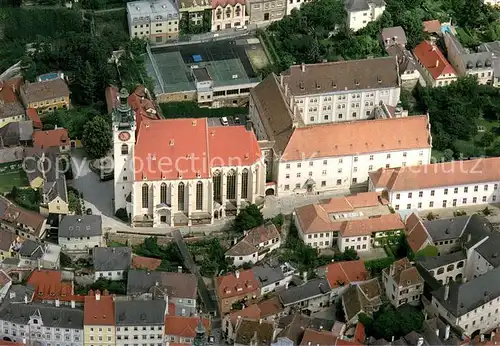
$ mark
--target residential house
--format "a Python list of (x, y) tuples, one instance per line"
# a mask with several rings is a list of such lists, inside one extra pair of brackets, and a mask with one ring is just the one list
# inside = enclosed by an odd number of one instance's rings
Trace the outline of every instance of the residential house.
[(1, 227), (25, 238), (44, 239), (46, 232), (46, 218), (35, 212), (24, 209), (9, 201), (6, 197), (0, 196), (0, 223)]
[(423, 21), (423, 31), (428, 34), (431, 35), (431, 39), (436, 36), (441, 36), (442, 32), (441, 31), (441, 22), (438, 20), (430, 20), (426, 21)]
[(66, 179), (64, 175), (62, 175), (54, 181), (45, 181), (43, 185), (43, 189), (42, 196), (43, 204), (47, 206), (48, 213), (66, 215), (70, 213), (69, 206), (69, 202), (67, 190)]
[(84, 317), (83, 321), (84, 335), (84, 345), (89, 346), (97, 344), (104, 345), (116, 345), (115, 322), (115, 303), (113, 297), (105, 290), (102, 295), (99, 290), (94, 291), (90, 290), (88, 296), (85, 296), (84, 307)]
[(179, 7), (184, 7), (184, 1), (178, 3), (170, 0), (150, 1), (133, 1), (127, 3), (127, 18), (130, 38), (143, 38), (147, 39), (154, 44), (161, 44), (178, 37), (180, 20)]
[(0, 128), (8, 124), (9, 123), (24, 120), (26, 119), (24, 108), (18, 98), (18, 92), (21, 85), (23, 81), (22, 77), (15, 78), (3, 81), (0, 80)]
[(331, 263), (324, 267), (318, 269), (319, 274), (327, 279), (331, 290), (331, 301), (335, 301), (340, 296), (351, 286), (355, 286), (369, 279), (369, 274), (362, 260), (356, 260), (352, 261), (343, 261)]
[(306, 329), (303, 336), (302, 340), (300, 344), (301, 346), (320, 345), (337, 345), (337, 338), (332, 332), (328, 331), (319, 331), (311, 329)]
[(207, 18), (211, 18), (212, 9), (210, 0), (186, 0), (181, 2), (178, 8), (181, 19), (185, 18), (186, 15), (189, 19), (190, 23), (197, 26), (202, 25)]
[(33, 144), (34, 146), (42, 149), (58, 147), (61, 153), (69, 152), (71, 148), (70, 143), (69, 137), (67, 129), (63, 128), (55, 128), (57, 129), (49, 130), (37, 131), (33, 132)]
[(365, 27), (368, 23), (376, 20), (382, 15), (385, 10), (386, 5), (385, 1), (381, 0), (344, 0), (345, 7), (347, 14), (347, 22), (350, 29), (354, 31), (357, 31)]
[[(164, 319), (165, 327), (165, 342), (168, 344), (185, 344), (192, 345), (195, 338), (196, 334), (197, 327), (200, 321), (200, 316), (176, 316), (168, 314)], [(202, 322), (204, 327), (206, 331), (210, 332), (211, 328), (210, 320), (206, 318), (202, 318)]]
[[(287, 0), (249, 0), (248, 4), (249, 20), (250, 23), (258, 25), (267, 25), (274, 21), (280, 20), (286, 15), (287, 9)], [(295, 0), (288, 0), (292, 2)]]
[(294, 314), (288, 315), (281, 318), (278, 322), (277, 327), (277, 331), (275, 341), (271, 346), (291, 346), (300, 345), (305, 330), (311, 325), (312, 319), (309, 317), (300, 313), (296, 313)]
[(397, 241), (397, 236), (404, 233), (405, 225), (398, 214), (388, 214), (384, 215), (373, 216), (367, 219), (355, 220), (350, 220), (343, 223), (340, 229), (338, 241), (338, 248), (343, 252), (349, 249), (360, 251), (370, 251), (374, 245), (381, 246), (388, 243)]
[(138, 300), (117, 300), (114, 303), (115, 312), (116, 340), (116, 346), (124, 346), (133, 343), (145, 342), (147, 339), (147, 343), (157, 345), (163, 344), (166, 312), (167, 308), (166, 302), (161, 300), (140, 301)]
[(289, 264), (285, 262), (284, 264), (273, 266), (265, 263), (261, 265), (255, 266), (251, 268), (253, 272), (256, 279), (258, 280), (260, 288), (260, 295), (264, 295), (280, 289), (286, 289), (291, 281), (296, 270)]
[(234, 345), (237, 346), (246, 346), (257, 345), (270, 346), (273, 340), (274, 336), (274, 327), (272, 323), (268, 322), (264, 322), (249, 320), (242, 318), (237, 321), (235, 332)]
[(240, 271), (238, 270), (233, 273), (229, 273), (225, 275), (216, 278), (216, 291), (221, 315), (228, 313), (232, 309), (232, 305), (240, 301), (246, 301), (260, 297), (260, 287), (259, 282), (255, 276), (254, 272), (251, 270), (246, 270)]
[(467, 255), (462, 251), (460, 250), (455, 252), (438, 256), (422, 256), (416, 260), (417, 264), (423, 268), (441, 284), (446, 284), (453, 281), (459, 282), (465, 279), (466, 271), (466, 265)]
[(13, 251), (16, 253), (16, 257), (19, 261), (19, 265), (22, 267), (27, 267), (36, 268), (36, 267), (48, 269), (59, 269), (60, 265), (60, 255), (61, 249), (58, 245), (50, 243), (43, 243), (38, 240), (26, 239), (13, 247)]
[(194, 274), (178, 272), (179, 273), (169, 272), (152, 271), (140, 270), (129, 270), (127, 277), (127, 295), (139, 299), (164, 299), (168, 297), (170, 303), (175, 304), (176, 315), (187, 316), (193, 315), (198, 312), (196, 303), (198, 282)]
[(493, 72), (492, 85), (496, 87), (500, 86), (500, 59), (498, 58), (500, 55), (500, 41), (496, 41), (492, 42), (485, 42), (480, 44), (477, 49), (478, 52), (487, 52), (492, 54), (492, 62)]
[(83, 306), (85, 296), (75, 294), (74, 289), (74, 283), (72, 278), (68, 278), (64, 272), (55, 270), (36, 269), (28, 276), (26, 283), (32, 286), (34, 291), (33, 300), (41, 303), (53, 305), (57, 307), (62, 306), (69, 306), (74, 309), (77, 306)]
[(102, 226), (102, 220), (100, 215), (65, 215), (59, 223), (58, 234), (58, 244), (66, 251), (83, 251), (87, 252), (91, 249), (97, 247), (101, 247), (105, 244), (104, 242)]
[[(295, 209), (293, 217), (299, 235), (307, 245), (317, 248), (328, 248), (337, 246), (341, 246), (342, 239), (342, 249), (354, 245), (355, 249), (362, 250), (362, 245), (365, 244), (367, 249), (383, 245), (387, 238), (388, 233), (384, 232), (375, 233), (373, 238), (365, 234), (365, 239), (358, 244), (356, 244), (357, 237), (348, 240), (349, 236), (347, 231), (357, 222), (366, 222), (375, 226), (379, 217), (386, 218), (393, 221), (392, 224), (395, 225), (397, 218), (391, 214), (386, 202), (377, 193), (369, 192), (324, 200), (317, 204), (308, 205)], [(341, 234), (341, 230), (344, 230), (344, 235)]]
[(390, 47), (396, 45), (404, 47), (406, 46), (407, 40), (406, 35), (404, 29), (400, 26), (393, 27), (383, 28), (380, 35), (380, 39), (384, 48), (387, 50)]
[(12, 246), (16, 241), (18, 237), (15, 233), (6, 230), (0, 229), (0, 258), (2, 261), (7, 258), (9, 258), (15, 255), (12, 250)]
[(423, 280), (416, 267), (413, 266), (406, 257), (396, 261), (388, 268), (384, 268), (382, 272), (383, 284), (385, 288), (386, 295), (390, 302), (396, 307), (407, 303), (413, 305), (418, 305), (420, 302), (420, 298), (424, 290)]
[(249, 17), (246, 10), (246, 2), (243, 0), (211, 0), (212, 10), (212, 26), (211, 31), (218, 31), (248, 25), (249, 21)]
[(271, 298), (263, 300), (258, 303), (251, 304), (243, 309), (234, 311), (224, 316), (222, 322), (222, 331), (224, 339), (229, 343), (234, 342), (235, 330), (238, 320), (242, 318), (249, 320), (260, 321), (274, 322), (284, 315), (284, 309), (278, 297), (275, 296)]
[(84, 314), (82, 308), (59, 307), (36, 303), (30, 303), (9, 301), (3, 303), (0, 309), (0, 327), (3, 332), (3, 337), (11, 340), (25, 342), (29, 340), (29, 345), (44, 345), (60, 343), (73, 346), (83, 345), (83, 326)]
[(266, 224), (249, 230), (245, 232), (245, 236), (226, 252), (226, 258), (232, 259), (234, 266), (240, 266), (244, 263), (255, 263), (263, 259), (267, 254), (280, 247), (281, 243), (280, 238), (280, 234), (275, 225), (271, 223), (266, 223)]
[(420, 79), (421, 75), (419, 70), (417, 61), (411, 52), (403, 46), (399, 45), (392, 45), (388, 47), (387, 46), (386, 50), (388, 54), (396, 58), (398, 65), (398, 69), (401, 81), (401, 87), (406, 90), (412, 90), (416, 86)]
[(53, 111), (57, 109), (68, 109), (70, 106), (70, 92), (65, 80), (60, 78), (50, 80), (31, 83), (26, 81), (20, 88), (20, 97), (26, 109), (27, 108), (33, 108), (37, 110), (37, 112), (42, 113), (49, 111)]
[(450, 32), (445, 32), (443, 36), (446, 47), (448, 58), (451, 64), (459, 76), (475, 76), (479, 84), (487, 84), (491, 85), (493, 82), (494, 69), (493, 62), (493, 52), (471, 52), (463, 47), (455, 35)]
[(451, 65), (446, 59), (438, 47), (433, 43), (429, 41), (423, 41), (414, 48), (413, 52), (420, 66), (422, 76), (427, 86), (434, 87), (445, 86), (457, 80), (458, 75)]
[(92, 250), (92, 259), (94, 271), (94, 280), (96, 281), (101, 278), (109, 280), (123, 280), (127, 271), (130, 269), (132, 258), (132, 249), (129, 247), (114, 247), (110, 248), (102, 247), (94, 247)]
[(351, 325), (358, 323), (358, 317), (360, 313), (371, 315), (376, 311), (377, 311), (382, 304), (382, 290), (379, 283), (378, 278), (375, 278), (350, 287), (349, 287), (342, 296), (342, 307), (348, 324)]
[(500, 178), (500, 174), (496, 168), (500, 163), (500, 158), (483, 158), (475, 160), (459, 161), (423, 165), (419, 167), (382, 168), (369, 174), (369, 190), (382, 193), (395, 210), (404, 209), (413, 209), (418, 210), (453, 207), (458, 208), (462, 206), (490, 203), (495, 203), (499, 198), (498, 182)]
[(22, 146), (24, 147), (32, 145), (33, 129), (33, 122), (30, 120), (19, 120), (21, 121), (11, 122), (0, 128), (0, 147), (11, 147)]
[(288, 0), (288, 1), (286, 4), (286, 15), (291, 15), (292, 11), (295, 10), (300, 10), (301, 6), (306, 3), (310, 2), (310, 0)]
[(311, 313), (316, 312), (330, 304), (330, 297), (331, 289), (328, 280), (323, 278), (317, 278), (308, 281), (298, 286), (290, 287), (286, 290), (277, 293), (286, 311), (290, 311), (294, 310), (301, 311), (306, 311)]

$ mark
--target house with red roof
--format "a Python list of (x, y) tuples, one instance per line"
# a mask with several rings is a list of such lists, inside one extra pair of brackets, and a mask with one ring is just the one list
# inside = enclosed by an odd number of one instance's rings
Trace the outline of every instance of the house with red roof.
[(253, 271), (249, 269), (250, 270), (237, 271), (216, 278), (216, 293), (221, 314), (223, 315), (231, 311), (234, 303), (242, 301), (247, 301), (258, 298), (260, 295), (260, 284)]
[(369, 274), (362, 260), (357, 260), (353, 261), (348, 261), (334, 262), (318, 270), (323, 273), (331, 288), (331, 296), (334, 297), (341, 295), (350, 285), (356, 285), (369, 279)]
[(61, 271), (51, 270), (42, 270), (38, 269), (33, 271), (27, 280), (27, 284), (32, 285), (34, 289), (34, 293), (33, 300), (45, 303), (52, 303), (56, 305), (69, 305), (74, 308), (77, 305), (83, 305), (84, 299), (86, 297), (74, 293), (74, 286), (73, 281), (65, 280)]
[(423, 41), (414, 48), (413, 52), (421, 68), (423, 77), (428, 86), (436, 87), (449, 85), (451, 83), (457, 80), (457, 74), (451, 65), (437, 46), (436, 44), (430, 41)]
[[(196, 335), (196, 329), (200, 321), (200, 317), (198, 316), (187, 317), (183, 316), (166, 315), (165, 320), (165, 340), (168, 344), (172, 345), (172, 343), (187, 345), (192, 345), (193, 342)], [(205, 335), (210, 335), (211, 325), (210, 320), (206, 318), (202, 318), (202, 322), (205, 329)]]
[(71, 148), (68, 130), (64, 128), (56, 128), (52, 130), (38, 131), (33, 132), (33, 146), (42, 149), (55, 148), (59, 148), (60, 152), (68, 152)]
[(90, 290), (88, 295), (84, 299), (84, 329), (85, 345), (90, 345), (96, 342), (107, 346), (116, 345), (115, 321), (115, 304), (114, 299), (106, 289), (104, 292)]
[(245, 26), (249, 24), (249, 17), (246, 10), (246, 2), (243, 0), (211, 0), (212, 10), (212, 27), (211, 31), (217, 31)]

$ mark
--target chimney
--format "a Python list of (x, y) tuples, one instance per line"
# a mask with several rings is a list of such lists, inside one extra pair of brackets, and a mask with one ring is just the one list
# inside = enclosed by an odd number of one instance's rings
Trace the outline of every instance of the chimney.
[(471, 234), (470, 232), (467, 236), (467, 242), (470, 242), (471, 240)]
[[(164, 294), (164, 299), (166, 303), (165, 314), (166, 315), (170, 314), (169, 313), (169, 298), (167, 294)], [(175, 315), (175, 310), (174, 313)]]
[(439, 333), (439, 329), (438, 327), (435, 331), (437, 337), (439, 337), (440, 331)]
[(445, 332), (445, 334), (444, 339), (447, 340), (449, 339), (450, 333), (450, 329), (451, 329), (450, 325), (446, 325)]
[(239, 270), (236, 270), (235, 272), (235, 276), (238, 280), (240, 276), (240, 274)]
[(73, 300), (71, 300), (71, 308), (75, 308), (75, 301)]
[(99, 290), (96, 290), (95, 293), (95, 299), (96, 301), (100, 301), (100, 299), (101, 295)]
[(178, 269), (178, 273), (182, 273), (183, 271), (182, 266), (178, 266), (177, 269)]
[(423, 337), (419, 337), (418, 339), (417, 346), (422, 346), (424, 342), (424, 338)]
[(174, 146), (174, 141), (172, 138), (169, 142), (170, 147), (171, 146)]
[(438, 67), (439, 65), (439, 60), (436, 60), (436, 64), (435, 67)]
[(25, 293), (24, 300), (25, 304), (29, 303), (28, 302), (28, 297)]
[(283, 74), (280, 74), (280, 83), (282, 87), (284, 84), (284, 78)]
[(301, 70), (304, 74), (305, 73), (306, 67), (305, 63), (301, 63)]
[(56, 299), (55, 302), (55, 307), (60, 307), (60, 303), (59, 299)]
[(307, 271), (305, 271), (302, 273), (302, 277), (305, 284), (307, 281), (308, 274)]
[(444, 300), (447, 301), (449, 297), (449, 284), (446, 284), (445, 287), (444, 296)]
[(288, 96), (288, 84), (285, 84), (284, 87), (284, 93), (285, 97)]
[(485, 339), (484, 334), (481, 334), (480, 337), (481, 342), (483, 343)]

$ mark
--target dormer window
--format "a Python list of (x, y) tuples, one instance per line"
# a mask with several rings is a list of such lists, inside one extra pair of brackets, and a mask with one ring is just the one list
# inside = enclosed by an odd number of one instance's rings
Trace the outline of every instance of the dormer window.
[(242, 287), (237, 287), (237, 292), (238, 292), (242, 291)]

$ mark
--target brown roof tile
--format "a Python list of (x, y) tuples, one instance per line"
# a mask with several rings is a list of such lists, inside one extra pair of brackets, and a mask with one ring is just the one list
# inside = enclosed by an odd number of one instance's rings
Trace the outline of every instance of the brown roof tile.
[(46, 219), (46, 218), (41, 215), (37, 213), (23, 208), (11, 202), (6, 198), (0, 195), (0, 219), (6, 222), (17, 226), (17, 224), (25, 225), (34, 229), (33, 236), (39, 237), (43, 230), (42, 228)]
[(69, 139), (68, 130), (64, 128), (60, 128), (52, 130), (38, 131), (33, 132), (33, 142), (34, 146), (41, 148), (60, 147), (58, 146), (69, 145)]
[(415, 253), (423, 248), (424, 245), (429, 238), (428, 234), (420, 218), (414, 212), (406, 219), (406, 239), (410, 247)]
[(383, 188), (389, 191), (410, 191), (427, 188), (464, 185), (476, 183), (491, 182), (500, 180), (500, 157), (495, 157), (491, 158), (482, 158), (474, 160), (446, 162), (442, 163), (386, 169), (382, 168), (374, 172), (369, 173), (370, 178), (377, 188)]
[(249, 230), (244, 238), (252, 245), (257, 246), (261, 243), (280, 237), (280, 235), (276, 227), (273, 223), (270, 222), (263, 225)]
[(297, 208), (295, 211), (297, 219), (300, 225), (302, 232), (306, 234), (311, 233), (318, 233), (327, 231), (331, 231), (340, 229), (341, 222), (334, 223), (329, 219), (328, 214), (321, 205), (315, 204), (310, 204), (305, 206)]
[(161, 265), (162, 260), (160, 259), (145, 257), (141, 256), (133, 255), (132, 260), (132, 266), (134, 269), (138, 269), (155, 270)]
[(377, 89), (382, 88), (399, 87), (399, 78), (396, 60), (393, 56), (380, 58), (357, 60), (332, 62), (303, 65), (294, 65), (284, 72), (284, 82), (288, 84), (292, 95), (302, 95), (349, 90)]
[(247, 294), (259, 289), (259, 283), (257, 279), (256, 279), (252, 270), (243, 270), (236, 273), (230, 273), (216, 278), (217, 294), (220, 299), (243, 295)]
[[(427, 116), (409, 116), (411, 117), (357, 121), (353, 122), (335, 123), (298, 128), (294, 130), (281, 159), (283, 161), (294, 161), (306, 158), (316, 158), (355, 155), (385, 151), (410, 149), (431, 148), (431, 138)], [(384, 136), (375, 135), (384, 132)], [(332, 137), (332, 133), (337, 134)]]
[(423, 282), (422, 278), (415, 267), (413, 267), (407, 257), (401, 259), (394, 262), (389, 268), (385, 268), (384, 271), (388, 272), (389, 274), (399, 286), (408, 287)]
[(28, 103), (35, 102), (52, 99), (60, 97), (69, 97), (70, 92), (68, 86), (64, 80), (58, 78), (58, 79), (51, 80), (42, 82), (28, 83), (23, 84), (20, 89), (20, 92), (24, 99)]
[(330, 331), (318, 331), (311, 329), (306, 329), (300, 345), (302, 346), (313, 345), (336, 345), (337, 337)]
[(16, 240), (17, 236), (15, 233), (6, 230), (0, 229), (0, 250), (3, 251), (9, 251), (13, 242)]
[(251, 244), (245, 239), (243, 239), (237, 243), (226, 252), (227, 257), (228, 256), (247, 256), (252, 254), (258, 252), (258, 248), (255, 246)]
[(258, 303), (258, 306), (260, 310), (261, 314), (261, 318), (266, 318), (266, 317), (275, 315), (283, 311), (284, 309), (282, 304), (278, 296), (274, 296), (274, 297), (262, 301)]
[[(199, 317), (191, 317), (179, 316), (167, 315), (165, 318), (165, 335), (173, 336), (177, 336), (189, 338), (194, 338), (196, 335), (196, 328), (199, 322)], [(204, 327), (208, 330), (210, 330), (210, 322), (207, 318), (203, 318), (202, 320)]]
[[(95, 293), (91, 291), (88, 296), (85, 296), (84, 309), (84, 325), (106, 325), (113, 326), (115, 325), (114, 302), (112, 296), (106, 295), (107, 291), (103, 294), (98, 290)], [(99, 296), (99, 299), (96, 298)]]
[(273, 342), (274, 327), (272, 323), (249, 320), (244, 319), (240, 319), (236, 327), (235, 336), (235, 344), (246, 345), (269, 345)]
[(251, 91), (251, 96), (257, 109), (269, 140), (275, 142), (274, 150), (279, 153), (283, 152), (293, 132), (293, 115), (286, 102), (276, 79), (276, 76), (273, 72), (254, 88)]
[(350, 283), (363, 281), (367, 280), (368, 276), (368, 272), (362, 260), (356, 260), (354, 261), (347, 261), (337, 262), (331, 263), (325, 267), (325, 275), (328, 281), (331, 288), (334, 288), (345, 285), (349, 285)]
[(340, 230), (341, 235), (344, 237), (361, 236), (366, 235), (370, 235), (377, 232), (397, 230), (402, 230), (406, 228), (399, 214), (388, 214), (386, 215), (380, 215), (368, 218), (369, 219), (352, 220), (344, 222)]

